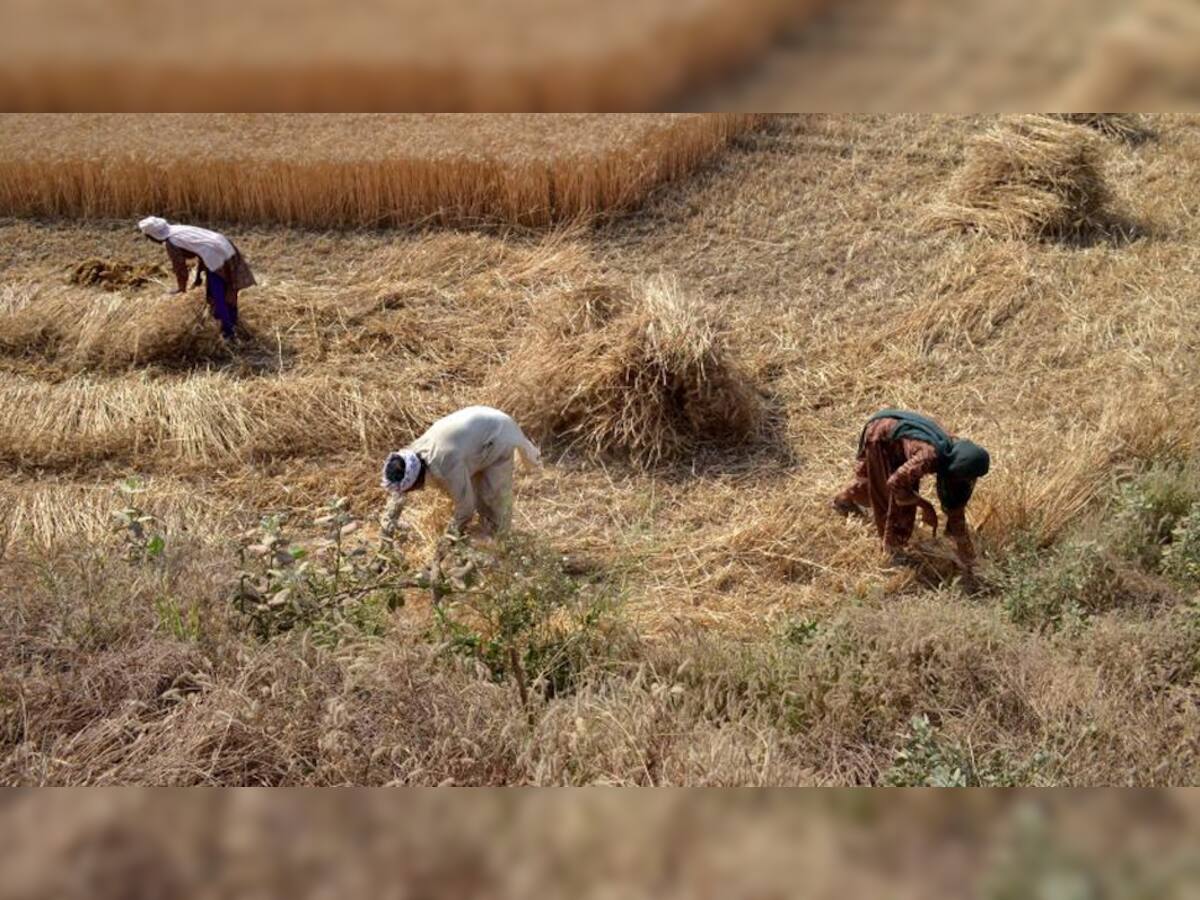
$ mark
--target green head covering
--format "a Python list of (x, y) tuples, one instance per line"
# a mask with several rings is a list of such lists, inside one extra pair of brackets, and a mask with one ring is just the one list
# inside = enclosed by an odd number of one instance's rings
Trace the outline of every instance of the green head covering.
[[(970, 500), (976, 479), (987, 474), (990, 468), (990, 456), (985, 449), (968, 440), (955, 440), (937, 423), (928, 417), (907, 410), (885, 409), (872, 416), (867, 423), (886, 418), (894, 419), (897, 423), (892, 433), (893, 438), (906, 438), (924, 441), (934, 447), (937, 454), (937, 495), (944, 511), (963, 508)], [(864, 426), (859, 445), (860, 455), (865, 444), (866, 429)]]

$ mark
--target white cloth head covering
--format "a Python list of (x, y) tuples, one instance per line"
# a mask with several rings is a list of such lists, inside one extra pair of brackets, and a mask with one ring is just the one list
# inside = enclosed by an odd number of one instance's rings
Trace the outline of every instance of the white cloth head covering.
[(139, 222), (138, 227), (142, 233), (156, 240), (164, 241), (170, 236), (170, 228), (169, 224), (165, 219), (153, 216), (145, 218)]
[[(421, 472), (421, 461), (417, 454), (410, 450), (401, 450), (390, 454), (384, 464), (381, 480), (381, 486), (400, 495), (410, 490), (415, 484)], [(398, 457), (404, 460), (405, 466), (404, 477), (399, 481), (388, 480), (387, 470), (392, 461)]]

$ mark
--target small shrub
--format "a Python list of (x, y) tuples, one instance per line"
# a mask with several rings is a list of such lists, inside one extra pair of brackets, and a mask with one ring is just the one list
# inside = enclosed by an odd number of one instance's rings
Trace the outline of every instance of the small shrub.
[(1014, 623), (1040, 630), (1076, 629), (1085, 621), (1088, 615), (1111, 605), (1112, 593), (1118, 577), (1112, 567), (1112, 562), (1099, 544), (1093, 541), (1071, 541), (1047, 554), (1029, 552), (1015, 556), (999, 578), (1002, 605)]
[(816, 637), (822, 625), (819, 621), (807, 618), (803, 618), (788, 623), (784, 630), (783, 639), (786, 644), (797, 647), (803, 647)]
[(1197, 504), (1184, 516), (1178, 520), (1171, 532), (1171, 541), (1163, 551), (1162, 568), (1165, 574), (1177, 580), (1194, 584), (1200, 583), (1200, 504)]
[(128, 505), (113, 513), (113, 530), (120, 538), (123, 544), (123, 557), (130, 562), (144, 562), (161, 558), (165, 550), (165, 536), (158, 530), (156, 518), (141, 508), (135, 501), (136, 496), (146, 490), (138, 478), (130, 477), (118, 486)]
[(311, 628), (320, 644), (336, 644), (349, 635), (378, 636), (385, 629), (387, 612), (404, 603), (404, 590), (423, 584), (408, 568), (390, 534), (374, 553), (361, 541), (352, 540), (360, 525), (347, 511), (344, 499), (333, 501), (313, 524), (325, 531), (324, 538), (307, 547), (294, 543), (285, 535), (283, 517), (266, 517), (256, 530), (245, 533), (239, 554), (241, 566), (232, 598), (236, 608), (247, 618), (255, 634), (263, 641), (297, 628)]
[(452, 568), (458, 581), (453, 603), (435, 606), (441, 640), (451, 652), (471, 657), (483, 665), (493, 680), (500, 682), (515, 677), (524, 693), (531, 685), (548, 698), (572, 690), (586, 671), (611, 657), (617, 633), (613, 597), (599, 583), (578, 581), (564, 571), (561, 557), (527, 536), (509, 535), (500, 544), (494, 560), (461, 546), (457, 547), (458, 565)]
[(1121, 486), (1117, 495), (1110, 528), (1114, 548), (1124, 557), (1134, 562), (1146, 571), (1157, 572), (1162, 569), (1164, 549), (1173, 541), (1176, 526), (1191, 513), (1200, 499), (1200, 482), (1190, 470), (1183, 467), (1155, 467)]

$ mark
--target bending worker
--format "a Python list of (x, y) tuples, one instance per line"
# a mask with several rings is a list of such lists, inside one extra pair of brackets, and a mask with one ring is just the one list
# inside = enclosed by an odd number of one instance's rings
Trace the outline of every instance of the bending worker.
[(383, 469), (382, 486), (393, 493), (388, 512), (397, 515), (407, 493), (422, 489), (429, 480), (454, 501), (452, 529), (461, 532), (475, 513), (479, 512), (486, 532), (505, 531), (511, 523), (514, 451), (520, 453), (526, 465), (540, 465), (540, 454), (511, 417), (491, 407), (473, 406), (458, 411), (439, 420), (407, 448), (389, 454)]
[(256, 284), (253, 274), (235, 245), (222, 234), (194, 226), (174, 225), (159, 217), (148, 217), (139, 222), (139, 230), (149, 239), (164, 245), (178, 283), (178, 289), (170, 293), (186, 293), (188, 286), (188, 260), (197, 259), (195, 287), (200, 285), (201, 273), (205, 274), (206, 295), (212, 315), (220, 322), (222, 336), (228, 341), (234, 337), (238, 314), (238, 293)]
[(878, 533), (895, 561), (903, 558), (901, 551), (913, 534), (917, 510), (936, 535), (938, 523), (935, 508), (918, 493), (921, 478), (935, 475), (937, 494), (946, 518), (946, 531), (955, 541), (961, 566), (970, 574), (974, 564), (974, 551), (964, 515), (977, 479), (989, 473), (990, 457), (985, 449), (967, 440), (956, 439), (934, 420), (914, 412), (890, 409), (872, 415), (860, 435), (857, 470), (853, 481), (831, 501), (834, 509), (843, 515), (863, 513), (862, 507), (870, 505)]

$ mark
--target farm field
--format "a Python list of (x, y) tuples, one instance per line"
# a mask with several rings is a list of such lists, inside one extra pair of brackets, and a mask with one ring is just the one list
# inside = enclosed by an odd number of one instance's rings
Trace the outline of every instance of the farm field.
[(1200, 14), (1190, 0), (1017, 0), (1005, 3), (955, 3), (944, 0), (845, 0), (824, 6), (789, 30), (751, 66), (688, 97), (684, 107), (699, 109), (813, 109), (872, 112), (893, 110), (998, 111), (1045, 108), (1132, 110), (1177, 110), (1193, 108), (1200, 93)]
[(829, 0), (512, 0), (469, 0), (435, 6), (410, 0), (354, 0), (344, 3), (257, 0), (252, 4), (215, 0), (201, 19), (182, 9), (129, 6), (116, 10), (84, 0), (48, 4), (4, 0), (0, 12), (9, 26), (0, 37), (0, 109), (7, 111), (182, 111), (374, 112), (391, 110), (477, 112), (538, 111), (634, 112), (666, 108), (681, 91), (711, 82), (754, 60), (786, 24), (804, 19)]
[(9, 26), (0, 36), (0, 109), (5, 111), (370, 112), (394, 110), (484, 112), (636, 112), (650, 110), (1004, 111), (1040, 108), (1170, 110), (1191, 109), (1200, 93), (1199, 18), (1192, 0), (1012, 0), (1004, 3), (943, 0), (585, 0), (466, 0), (434, 7), (411, 0), (355, 0), (351, 3), (213, 0), (211, 21), (173, 10), (126, 4), (117, 10), (85, 0), (3, 0), (0, 15)]
[[(169, 298), (166, 259), (123, 218), (0, 220), (0, 567), (0, 780), (5, 783), (506, 784), (1192, 784), (1200, 773), (1200, 483), (1195, 456), (1200, 120), (1187, 116), (1092, 119), (815, 115), (758, 120), (691, 174), (649, 192), (638, 209), (567, 227), (332, 229), (214, 222), (244, 250), (261, 282), (241, 300), (246, 337), (236, 352), (222, 347), (196, 293)], [(239, 607), (233, 595), (263, 538), (246, 536), (264, 516), (285, 514), (288, 539), (315, 548), (330, 514), (352, 544), (375, 545), (381, 460), (439, 416), (476, 401), (509, 409), (547, 454), (543, 472), (518, 471), (515, 544), (488, 548), (481, 591), (453, 585), (439, 612), (422, 586), (296, 611)], [(990, 449), (995, 463), (968, 510), (984, 565), (975, 591), (958, 581), (945, 542), (921, 530), (915, 567), (889, 568), (868, 525), (835, 517), (827, 502), (849, 477), (862, 421), (889, 404), (926, 410)], [(415, 531), (403, 552), (415, 565), (433, 554), (447, 506), (422, 493), (407, 513)]]
[(419, 221), (453, 225), (510, 224), (537, 226), (582, 221), (637, 205), (658, 185), (683, 176), (720, 150), (730, 138), (755, 123), (754, 115), (513, 115), (475, 116), (420, 114), (295, 116), (285, 115), (10, 115), (4, 117), (5, 137), (0, 149), (0, 210), (16, 215), (133, 216), (148, 208), (167, 208), (180, 214), (242, 222), (314, 226), (411, 224)]

